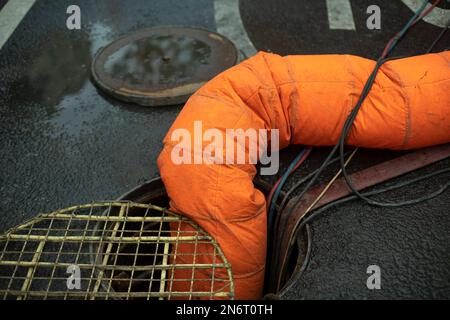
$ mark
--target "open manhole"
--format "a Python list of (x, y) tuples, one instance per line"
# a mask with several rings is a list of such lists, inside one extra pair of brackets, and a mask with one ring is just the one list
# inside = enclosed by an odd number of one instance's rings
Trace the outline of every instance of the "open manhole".
[(231, 268), (217, 243), (197, 225), (188, 219), (157, 206), (127, 202), (114, 202), (79, 206), (41, 215), (11, 230), (0, 238), (0, 297), (4, 299), (144, 299), (190, 299), (232, 299), (234, 295), (234, 287)]
[[(119, 201), (130, 201), (142, 203), (153, 203), (163, 207), (169, 207), (169, 196), (168, 198), (162, 179), (158, 178), (144, 183), (120, 197)], [(302, 264), (304, 258), (305, 249), (302, 242), (295, 242), (295, 247), (292, 253), (289, 257), (288, 266), (288, 270), (286, 280), (290, 280), (291, 276), (295, 273), (296, 269)], [(262, 179), (256, 178), (253, 182), (256, 188), (262, 192), (267, 197), (272, 189), (272, 185)], [(265, 278), (264, 292), (267, 293), (272, 286), (273, 279), (269, 277)], [(267, 275), (270, 275), (270, 270), (266, 270)], [(285, 197), (283, 192), (280, 198)], [(268, 253), (268, 257), (270, 257), (272, 253)], [(277, 236), (283, 236), (282, 234)]]
[(208, 81), (221, 72), (235, 65), (238, 60), (238, 53), (233, 43), (226, 38), (214, 32), (197, 28), (175, 27), (161, 27), (142, 30), (121, 38), (100, 50), (94, 60), (91, 70), (93, 80), (98, 87), (108, 95), (120, 100), (134, 103), (144, 106), (157, 106), (183, 104), (196, 91)]
[[(172, 299), (234, 299), (234, 286), (231, 268), (217, 243), (192, 221), (166, 210), (169, 205), (169, 199), (161, 179), (157, 178), (141, 185), (121, 196), (116, 202), (94, 204), (74, 207), (49, 214), (40, 215), (0, 237), (0, 299)], [(271, 189), (271, 185), (257, 178), (254, 185), (267, 196)], [(79, 285), (77, 289), (76, 268), (79, 268)]]

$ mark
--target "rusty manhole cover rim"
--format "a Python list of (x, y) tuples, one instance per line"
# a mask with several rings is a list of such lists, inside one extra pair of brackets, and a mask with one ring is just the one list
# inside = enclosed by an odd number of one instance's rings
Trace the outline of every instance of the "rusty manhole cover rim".
[[(213, 78), (218, 74), (237, 64), (239, 55), (236, 47), (229, 39), (215, 32), (203, 28), (195, 27), (173, 26), (163, 26), (165, 27), (146, 28), (130, 34), (123, 36), (102, 48), (97, 52), (91, 65), (91, 74), (93, 82), (102, 92), (111, 97), (126, 102), (130, 102), (143, 106), (152, 107), (183, 104), (188, 100), (191, 95), (207, 82)], [(208, 46), (211, 50), (207, 64), (205, 63), (201, 65), (192, 77), (187, 77), (177, 84), (176, 79), (170, 83), (152, 85), (140, 84), (135, 86), (125, 85), (123, 80), (112, 77), (105, 67), (105, 65), (110, 57), (126, 46), (143, 39), (150, 39), (157, 36), (178, 37), (185, 37), (202, 43)], [(166, 63), (169, 63), (164, 56), (161, 60)]]

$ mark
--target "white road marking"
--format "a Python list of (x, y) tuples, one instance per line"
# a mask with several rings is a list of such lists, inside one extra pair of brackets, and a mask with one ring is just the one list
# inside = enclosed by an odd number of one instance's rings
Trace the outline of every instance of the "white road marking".
[(326, 0), (328, 14), (329, 24), (329, 28), (333, 30), (356, 30), (355, 22), (354, 19), (351, 5), (349, 0)]
[[(442, 28), (446, 27), (447, 24), (450, 18), (450, 9), (444, 9), (437, 7), (430, 12), (430, 14), (423, 19), (426, 22)], [(403, 3), (414, 12), (418, 10), (421, 6), (423, 2), (423, 0), (402, 0)], [(432, 5), (428, 4), (427, 6), (428, 8)]]
[(22, 20), (29, 11), (36, 1), (37, 0), (9, 0), (0, 12), (0, 50), (16, 29)]
[(217, 31), (231, 40), (235, 44), (238, 49), (243, 51), (247, 57), (251, 57), (257, 53), (257, 50), (249, 38), (241, 18), (239, 7), (239, 0), (214, 0), (215, 18)]

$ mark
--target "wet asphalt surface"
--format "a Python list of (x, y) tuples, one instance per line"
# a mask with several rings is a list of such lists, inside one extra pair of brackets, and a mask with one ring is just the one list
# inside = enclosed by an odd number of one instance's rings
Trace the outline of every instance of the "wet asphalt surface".
[[(41, 212), (46, 212), (76, 204), (116, 198), (142, 182), (158, 175), (156, 163), (163, 137), (183, 106), (150, 109), (122, 103), (106, 98), (98, 92), (89, 80), (89, 66), (96, 50), (122, 35), (146, 27), (165, 25), (190, 25), (216, 30), (213, 1), (201, 0), (170, 1), (120, 0), (78, 1), (38, 1), (0, 52), (0, 231), (4, 231)], [(386, 209), (374, 208), (357, 201), (332, 209), (313, 223), (313, 241), (311, 262), (305, 274), (283, 298), (296, 299), (353, 299), (450, 298), (450, 190), (435, 199), (408, 208)], [(395, 31), (399, 29), (411, 15), (410, 9), (387, 0), (352, 1), (357, 31), (332, 31), (328, 29), (325, 1), (261, 0), (257, 1), (241, 0), (240, 5), (242, 18), (250, 38), (257, 48), (282, 54), (349, 53), (375, 58)], [(441, 29), (421, 22), (395, 52), (399, 55), (420, 53), (428, 46)], [(436, 189), (450, 178), (446, 175), (386, 196), (389, 201), (417, 197)], [(352, 164), (352, 170), (357, 170), (399, 155), (391, 151), (363, 150)], [(394, 14), (382, 15), (382, 31), (365, 30), (365, 8), (370, 4), (379, 4), (383, 11), (393, 10)], [(82, 8), (82, 31), (70, 31), (65, 27), (66, 7), (76, 3)], [(367, 266), (378, 264), (382, 271), (382, 290), (371, 291), (366, 288)], [(319, 165), (328, 149), (318, 149), (291, 182)], [(282, 169), (287, 167), (299, 147), (292, 147), (282, 153)], [(446, 160), (410, 175), (417, 176), (449, 166), (450, 161)], [(440, 51), (450, 45), (450, 33), (435, 48)], [(325, 182), (333, 172), (333, 167), (319, 182)], [(273, 183), (277, 177), (264, 177)]]
[[(283, 55), (294, 54), (356, 54), (367, 58), (376, 59), (382, 52), (386, 44), (395, 33), (402, 29), (413, 13), (409, 8), (398, 1), (374, 0), (365, 0), (351, 1), (356, 31), (350, 30), (330, 30), (326, 4), (325, 0), (314, 1), (306, 0), (295, 1), (289, 0), (259, 0), (257, 6), (253, 0), (241, 0), (240, 5), (242, 18), (250, 38), (258, 49), (269, 51)], [(404, 56), (424, 53), (430, 46), (441, 29), (427, 23), (420, 22), (416, 28), (412, 29), (395, 50), (392, 56)], [(367, 15), (366, 10), (371, 5), (378, 5), (381, 10), (381, 30), (369, 30), (366, 26)], [(450, 46), (450, 34), (447, 33), (434, 49), (439, 51)], [(447, 3), (443, 1), (442, 8), (450, 7)]]
[[(119, 1), (87, 1), (75, 1), (82, 9), (82, 31), (69, 31), (66, 27), (66, 9), (74, 1), (38, 1), (2, 50), (0, 62), (1, 151), (1, 204), (3, 213), (0, 217), (0, 228), (4, 231), (39, 212), (53, 210), (68, 205), (115, 198), (144, 181), (158, 175), (156, 160), (162, 145), (163, 137), (180, 110), (181, 106), (153, 109), (146, 109), (109, 100), (98, 93), (89, 78), (89, 68), (92, 58), (98, 49), (126, 33), (146, 27), (165, 25), (193, 25), (214, 29), (213, 7), (209, 1), (159, 1), (150, 7), (146, 0), (129, 2)], [(193, 13), (185, 9), (193, 7), (198, 9)]]

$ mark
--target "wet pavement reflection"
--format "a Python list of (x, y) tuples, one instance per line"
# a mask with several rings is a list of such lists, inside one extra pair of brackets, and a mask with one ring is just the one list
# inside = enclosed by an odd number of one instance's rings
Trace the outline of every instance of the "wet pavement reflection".
[(210, 46), (203, 42), (189, 37), (177, 36), (156, 36), (149, 38), (140, 39), (119, 49), (107, 59), (104, 68), (111, 77), (122, 80), (125, 86), (148, 85), (160, 85), (169, 84), (174, 82), (181, 83), (185, 81), (189, 81), (195, 74), (200, 65), (207, 65), (211, 52)]

